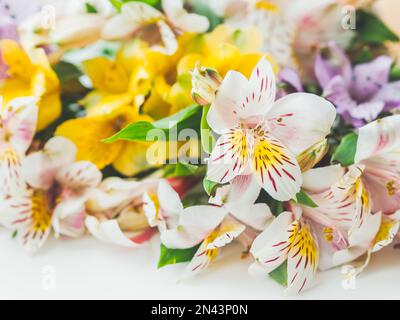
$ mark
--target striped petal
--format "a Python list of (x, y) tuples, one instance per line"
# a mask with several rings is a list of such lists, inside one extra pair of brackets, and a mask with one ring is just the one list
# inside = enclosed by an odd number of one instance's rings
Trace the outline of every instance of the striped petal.
[(5, 195), (10, 195), (16, 193), (25, 188), (25, 181), (22, 175), (21, 158), (18, 153), (12, 146), (8, 145), (0, 149), (0, 194)]
[(293, 231), (292, 223), (293, 224), (297, 223), (292, 212), (283, 212), (271, 223), (269, 227), (257, 237), (254, 241), (250, 251), (258, 263), (264, 265), (265, 273), (269, 273), (282, 264), (287, 258), (287, 254), (291, 246), (290, 241), (292, 241), (296, 235)]
[(296, 159), (286, 147), (279, 141), (272, 136), (262, 131), (260, 131), (257, 138), (256, 138), (251, 165), (252, 165), (252, 170), (259, 183), (275, 200), (286, 201), (294, 198), (299, 191), (302, 183), (302, 178), (301, 171)]
[(206, 268), (217, 256), (221, 248), (230, 243), (236, 238), (245, 230), (245, 226), (228, 217), (224, 219), (221, 225), (211, 232), (203, 241), (195, 255), (186, 269), (184, 277), (192, 276), (199, 273)]
[(10, 222), (10, 226), (17, 231), (17, 237), (18, 241), (28, 252), (33, 253), (35, 252), (43, 245), (50, 233), (52, 224), (52, 214), (50, 206), (50, 199), (48, 194), (42, 191), (29, 189), (22, 195), (13, 197), (11, 200), (10, 207), (12, 210), (8, 219)]
[(318, 250), (317, 243), (314, 239), (309, 227), (303, 220), (297, 220), (291, 226), (290, 249), (288, 253), (288, 285), (287, 292), (292, 293), (298, 293), (310, 287), (318, 266)]
[(208, 178), (213, 181), (221, 183), (225, 183), (230, 181), (235, 177), (239, 175), (245, 171), (247, 167), (252, 145), (252, 136), (246, 134), (246, 131), (241, 128), (234, 129), (231, 129), (227, 131), (218, 139), (209, 159), (207, 173)]
[(88, 161), (80, 161), (71, 164), (63, 168), (57, 172), (56, 178), (59, 183), (64, 187), (72, 189), (77, 190), (88, 188), (93, 188), (97, 186), (100, 182), (102, 177), (102, 173), (97, 168), (95, 165)]

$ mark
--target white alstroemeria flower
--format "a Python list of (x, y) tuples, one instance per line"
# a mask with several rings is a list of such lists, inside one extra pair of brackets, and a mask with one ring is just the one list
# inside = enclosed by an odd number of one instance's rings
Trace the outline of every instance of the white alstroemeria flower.
[(355, 157), (355, 163), (365, 167), (362, 176), (362, 180), (371, 195), (373, 212), (381, 211), (385, 214), (390, 214), (398, 210), (400, 205), (400, 115), (396, 115), (380, 119), (359, 128), (357, 146)]
[(295, 157), (311, 146), (324, 139), (329, 132), (336, 115), (335, 107), (326, 100), (313, 94), (299, 93), (289, 94), (275, 102), (276, 90), (275, 76), (269, 62), (263, 57), (254, 69), (249, 80), (239, 72), (233, 71), (228, 72), (221, 85), (214, 101), (207, 116), (207, 121), (213, 131), (221, 135), (216, 143), (209, 160), (207, 173), (208, 179), (221, 183), (230, 182), (235, 176), (250, 175), (274, 198), (281, 201), (293, 199), (300, 190), (302, 183), (301, 170)]
[(63, 235), (74, 237), (82, 235), (85, 230), (84, 226), (85, 204), (91, 188), (95, 188), (101, 180), (102, 174), (92, 163), (85, 161), (75, 162), (76, 149), (73, 143), (64, 138), (56, 137), (49, 140), (41, 151), (30, 154), (22, 160), (22, 173), (27, 184), (26, 188), (21, 188), (20, 192), (6, 200), (7, 208), (5, 213), (7, 221), (6, 226), (17, 231), (18, 241), (30, 252), (34, 252), (43, 245), (53, 226), (56, 236)]
[(5, 196), (10, 195), (18, 191), (25, 186), (21, 172), (21, 161), (25, 155), (33, 139), (35, 132), (38, 114), (37, 99), (33, 97), (19, 98), (13, 100), (6, 105), (2, 105), (2, 98), (0, 95), (0, 195)]
[(125, 180), (116, 177), (112, 177), (104, 180), (97, 188), (92, 190), (86, 205), (89, 216), (87, 217), (85, 222), (88, 229), (91, 234), (101, 241), (127, 247), (136, 247), (149, 240), (154, 233), (154, 231), (148, 223), (143, 211), (143, 195), (145, 192), (154, 193), (160, 180), (150, 179), (141, 181)]
[[(140, 36), (141, 33), (147, 40), (156, 38), (156, 43), (152, 45), (153, 50), (159, 51), (168, 55), (174, 54), (178, 48), (178, 45), (175, 33), (186, 32), (203, 33), (209, 28), (209, 23), (207, 18), (196, 14), (190, 14), (184, 9), (182, 0), (162, 0), (162, 6), (166, 15), (151, 6), (141, 2), (130, 2), (123, 5), (121, 9), (121, 13), (116, 15), (109, 20), (104, 27), (102, 33), (103, 38), (109, 40), (116, 40), (126, 38), (135, 34)], [(160, 42), (157, 42), (157, 38), (159, 38)]]
[(309, 224), (308, 220), (302, 217), (301, 210), (296, 209), (291, 212), (284, 212), (274, 219), (267, 229), (258, 236), (253, 243), (251, 250), (252, 254), (256, 260), (249, 269), (250, 274), (256, 274), (265, 276), (277, 268), (283, 263), (287, 261), (288, 286), (286, 290), (289, 293), (298, 293), (310, 287), (314, 278), (318, 265), (319, 258), (318, 245), (316, 238)]
[[(199, 248), (191, 261), (187, 267), (184, 277), (191, 276), (200, 272), (206, 268), (217, 256), (221, 248), (230, 243), (236, 238), (240, 236), (246, 227), (244, 223), (247, 223), (257, 229), (261, 229), (265, 224), (265, 220), (268, 220), (271, 216), (269, 209), (266, 204), (253, 205), (251, 199), (254, 195), (254, 190), (260, 190), (254, 187), (247, 195), (243, 194), (243, 199), (235, 202), (240, 208), (245, 210), (249, 217), (244, 219), (245, 214), (241, 213), (240, 218), (230, 214), (224, 202), (227, 194), (226, 190), (222, 190), (217, 196), (210, 201), (218, 205), (203, 205), (184, 208), (177, 193), (165, 182), (160, 182), (158, 189), (156, 198), (146, 195), (144, 197), (145, 204), (144, 209), (149, 220), (150, 225), (158, 227), (161, 235), (161, 240), (164, 245), (169, 248), (177, 248), (181, 249), (190, 248), (200, 244)], [(238, 185), (235, 187), (235, 191), (228, 197), (232, 199), (240, 191)], [(248, 203), (248, 207), (244, 207), (244, 203)], [(228, 203), (233, 205), (234, 201)]]

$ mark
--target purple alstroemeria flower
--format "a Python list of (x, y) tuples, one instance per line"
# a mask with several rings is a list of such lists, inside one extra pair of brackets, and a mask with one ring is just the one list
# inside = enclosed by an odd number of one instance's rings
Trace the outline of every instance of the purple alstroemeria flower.
[(360, 64), (352, 67), (351, 63), (346, 54), (333, 43), (331, 43), (324, 49), (327, 49), (328, 57), (321, 51), (317, 54), (314, 69), (316, 77), (324, 91), (323, 95), (335, 105), (339, 114), (349, 123), (356, 127), (362, 126), (366, 123), (375, 120), (382, 111), (396, 108), (400, 106), (400, 81), (393, 82), (389, 82), (389, 74), (393, 59), (388, 56), (381, 56), (368, 63)]
[(288, 94), (296, 92), (302, 92), (304, 91), (302, 83), (300, 78), (296, 71), (290, 68), (284, 68), (279, 72), (278, 76), (278, 80), (279, 88), (277, 92), (277, 99), (282, 97)]

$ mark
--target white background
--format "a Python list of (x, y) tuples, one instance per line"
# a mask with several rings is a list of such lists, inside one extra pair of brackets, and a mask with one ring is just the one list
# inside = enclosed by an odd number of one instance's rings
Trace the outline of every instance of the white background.
[[(137, 249), (127, 249), (99, 242), (92, 238), (60, 240), (50, 239), (36, 255), (32, 256), (26, 254), (11, 237), (9, 231), (0, 229), (0, 250), (1, 254), (0, 271), (0, 298), (49, 299), (259, 299), (400, 299), (400, 250), (389, 247), (373, 255), (371, 263), (356, 281), (356, 290), (343, 290), (340, 268), (319, 274), (316, 286), (300, 295), (293, 297), (284, 295), (283, 288), (268, 278), (262, 281), (247, 274), (247, 268), (252, 259), (240, 259), (240, 246), (234, 245), (226, 249), (220, 259), (206, 273), (184, 282), (176, 282), (186, 264), (168, 266), (160, 270), (156, 269), (158, 257), (158, 239), (154, 239), (145, 247)], [(46, 276), (52, 273), (55, 275), (55, 288), (49, 289), (46, 285)]]

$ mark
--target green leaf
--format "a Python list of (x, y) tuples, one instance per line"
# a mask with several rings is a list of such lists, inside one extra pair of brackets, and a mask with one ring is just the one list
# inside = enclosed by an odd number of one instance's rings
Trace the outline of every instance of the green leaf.
[(98, 12), (96, 8), (97, 7), (95, 7), (89, 3), (85, 3), (86, 8), (86, 12), (89, 13), (96, 13)]
[(371, 50), (368, 46), (364, 46), (356, 58), (354, 62), (354, 64), (361, 64), (369, 62), (373, 59), (373, 54)]
[(378, 17), (371, 13), (365, 11), (359, 10), (357, 13), (357, 31), (358, 33), (356, 38), (358, 41), (375, 44), (381, 44), (387, 41), (391, 41), (395, 42), (399, 41), (398, 36), (385, 25)]
[(318, 205), (302, 190), (296, 195), (296, 202), (300, 204), (305, 205), (309, 207), (314, 208), (318, 207)]
[(207, 196), (211, 196), (215, 195), (215, 192), (219, 184), (213, 181), (209, 180), (206, 178), (204, 178), (203, 181), (203, 185), (205, 192), (209, 195)]
[(354, 164), (354, 159), (356, 151), (358, 136), (356, 133), (350, 133), (345, 136), (342, 139), (339, 145), (333, 154), (332, 161), (332, 163), (339, 163), (344, 166), (348, 166)]
[(192, 248), (184, 249), (172, 249), (168, 248), (162, 244), (160, 246), (160, 255), (158, 263), (158, 268), (161, 268), (167, 265), (190, 261), (192, 259), (199, 247), (199, 245)]
[(202, 147), (205, 152), (209, 154), (211, 154), (213, 148), (215, 144), (215, 139), (211, 129), (208, 124), (207, 119), (207, 115), (209, 111), (210, 107), (211, 106), (204, 106), (203, 109), (201, 123), (201, 141)]
[(390, 77), (390, 81), (396, 81), (400, 80), (400, 66), (393, 64), (393, 66), (391, 68), (389, 76)]
[(190, 176), (195, 175), (198, 169), (198, 166), (187, 163), (182, 163), (178, 162), (180, 163), (168, 165), (165, 169), (164, 173), (164, 177), (168, 178), (179, 177)]
[(277, 268), (276, 269), (269, 273), (269, 276), (275, 281), (281, 285), (286, 287), (287, 285), (287, 261), (286, 261), (283, 263)]
[(281, 213), (285, 211), (283, 204), (283, 202), (276, 200), (269, 195), (264, 189), (262, 189), (259, 196), (256, 201), (256, 203), (266, 203), (269, 207), (271, 211), (271, 212), (274, 216), (278, 216)]
[(217, 16), (214, 12), (205, 1), (201, 0), (195, 0), (197, 1), (192, 1), (193, 9), (193, 13), (194, 13), (207, 17), (210, 23), (210, 27), (208, 31), (212, 31), (214, 29), (223, 22), (223, 19)]
[(130, 2), (134, 2), (134, 1), (138, 2), (142, 2), (154, 7), (159, 7), (160, 5), (161, 0), (109, 0), (112, 5), (118, 10), (120, 10), (123, 4)]
[[(111, 137), (102, 141), (106, 143), (111, 143), (118, 140), (137, 141), (155, 141), (147, 138), (147, 134), (152, 130), (161, 130), (157, 136), (157, 132), (155, 132), (156, 136), (163, 140), (176, 140), (180, 131), (184, 129), (195, 129), (198, 133), (199, 126), (201, 119), (202, 107), (195, 105), (184, 109), (177, 113), (171, 116), (152, 123), (144, 121), (135, 122), (129, 125)], [(174, 133), (173, 136), (169, 134)]]
[(57, 75), (60, 82), (66, 82), (77, 79), (81, 76), (82, 76), (82, 72), (74, 65), (70, 63), (63, 61), (62, 61), (54, 65), (54, 69)]

